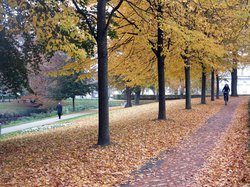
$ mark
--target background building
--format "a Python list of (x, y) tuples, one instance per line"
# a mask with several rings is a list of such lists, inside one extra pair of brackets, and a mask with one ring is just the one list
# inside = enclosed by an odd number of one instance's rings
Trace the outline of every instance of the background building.
[[(238, 78), (237, 89), (238, 95), (250, 95), (250, 66), (246, 66), (242, 68), (239, 68), (238, 71)], [(223, 79), (220, 84), (220, 88), (222, 91), (222, 89), (226, 83), (229, 84), (229, 85), (231, 89), (231, 74), (232, 73), (228, 72), (221, 78)]]

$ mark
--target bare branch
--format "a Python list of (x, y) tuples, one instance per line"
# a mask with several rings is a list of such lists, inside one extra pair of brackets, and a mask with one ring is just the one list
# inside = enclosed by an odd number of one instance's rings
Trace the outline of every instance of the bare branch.
[(123, 13), (118, 10), (117, 11), (122, 17), (124, 19), (130, 24), (134, 26), (135, 28), (139, 30), (139, 27), (133, 22), (128, 19)]
[(144, 12), (150, 13), (145, 10), (139, 7), (135, 4), (127, 0), (126, 2), (128, 3), (128, 4), (140, 18), (144, 21), (148, 23), (148, 20), (145, 19), (139, 12), (139, 11)]
[(83, 16), (88, 26), (92, 36), (96, 39), (94, 40), (97, 40), (97, 36), (95, 32), (95, 30), (90, 21), (88, 18), (87, 14), (84, 10), (80, 9), (80, 8), (75, 0), (72, 0), (72, 1), (76, 8), (78, 12), (79, 13)]
[(106, 31), (114, 14), (116, 10), (117, 11), (119, 9), (122, 4), (124, 0), (120, 0), (116, 7), (113, 8), (108, 18), (108, 19), (105, 30)]
[(155, 45), (153, 41), (149, 39), (148, 38), (149, 43), (153, 46), (151, 48), (153, 52), (157, 55), (158, 51), (158, 50), (155, 49)]
[(119, 43), (116, 44), (109, 49), (111, 53), (112, 52), (113, 52), (120, 48), (121, 46), (125, 46), (126, 45), (132, 41), (134, 41), (132, 40), (134, 39), (132, 35), (131, 37), (127, 38), (124, 42), (119, 44)]

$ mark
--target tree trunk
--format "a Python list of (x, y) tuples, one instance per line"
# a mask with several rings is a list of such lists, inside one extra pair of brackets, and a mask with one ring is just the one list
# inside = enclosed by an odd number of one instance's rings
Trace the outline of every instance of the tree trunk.
[(184, 86), (181, 86), (180, 91), (180, 98), (183, 99), (184, 99)]
[(73, 96), (72, 99), (73, 112), (75, 112), (75, 96)]
[(201, 93), (202, 91), (201, 100), (201, 104), (206, 104), (206, 74), (204, 65), (202, 63), (202, 89)]
[(157, 89), (155, 93), (155, 101), (158, 102), (159, 102), (159, 89)]
[(101, 0), (103, 1), (98, 1), (97, 8), (97, 38), (98, 60), (98, 85), (99, 97), (98, 101), (99, 109), (99, 118), (98, 145), (102, 145), (102, 146), (110, 144), (109, 120), (109, 116), (108, 95), (108, 58), (107, 41), (106, 20), (106, 5), (107, 1), (105, 0)]
[(191, 105), (191, 85), (190, 70), (190, 60), (191, 59), (187, 58), (185, 60), (185, 80), (186, 96), (186, 101), (185, 106), (186, 104), (185, 108), (187, 109), (191, 109), (192, 108)]
[(158, 16), (157, 14), (158, 27), (157, 36), (158, 34), (157, 47), (157, 53), (158, 71), (158, 78), (159, 96), (159, 104), (158, 119), (162, 120), (166, 119), (166, 114), (165, 95), (165, 74), (164, 63), (165, 57), (163, 53), (163, 49), (164, 35), (163, 31), (161, 27), (161, 18), (163, 13), (162, 8), (162, 6), (159, 2), (158, 7)]
[(139, 105), (140, 103), (140, 101), (141, 89), (142, 88), (138, 87), (135, 92), (135, 105)]
[(215, 93), (214, 95), (214, 87), (215, 79), (214, 74), (214, 70), (212, 70), (211, 73), (211, 101), (212, 101), (216, 100), (214, 98)]
[(131, 96), (132, 92), (132, 91), (130, 87), (126, 86), (126, 103), (125, 108), (130, 107), (132, 107), (132, 94)]
[(231, 73), (231, 96), (238, 96), (237, 89), (237, 78), (238, 80), (237, 71), (237, 66), (236, 69), (235, 67)]
[(219, 99), (220, 88), (219, 87), (219, 76), (220, 75), (216, 74), (216, 99)]

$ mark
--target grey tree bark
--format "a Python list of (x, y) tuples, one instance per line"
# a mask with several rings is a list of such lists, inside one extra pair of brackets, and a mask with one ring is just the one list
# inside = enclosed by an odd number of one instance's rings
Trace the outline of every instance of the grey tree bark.
[(126, 92), (125, 90), (126, 94), (126, 103), (125, 108), (130, 107), (132, 107), (132, 91), (130, 87), (126, 86)]
[(135, 92), (134, 90), (135, 94), (135, 105), (139, 105), (140, 103), (141, 89), (139, 86), (138, 88), (136, 88)]
[(192, 108), (191, 103), (191, 85), (190, 70), (190, 60), (189, 58), (185, 58), (184, 63), (185, 61), (185, 84), (186, 92), (186, 96), (185, 100), (186, 98), (185, 107), (186, 109), (190, 109)]
[(206, 104), (206, 74), (204, 65), (202, 63), (202, 89), (201, 93), (202, 91), (201, 98), (201, 104)]
[(237, 87), (237, 79), (238, 79), (237, 66), (236, 69), (235, 67), (231, 73), (231, 96), (238, 96)]
[(219, 99), (219, 95), (220, 91), (219, 83), (220, 79), (219, 81), (219, 76), (220, 75), (216, 74), (216, 99)]
[(215, 97), (214, 90), (214, 85), (215, 81), (214, 70), (212, 70), (211, 73), (211, 101), (213, 101), (215, 100), (214, 97), (215, 99), (214, 95)]
[(164, 34), (162, 29), (161, 26), (161, 19), (163, 12), (161, 3), (159, 3), (158, 6), (158, 14), (157, 19), (158, 23), (157, 36), (158, 34), (157, 47), (157, 54), (158, 72), (158, 77), (159, 95), (159, 104), (158, 119), (162, 120), (166, 119), (166, 113), (165, 94), (165, 72), (164, 63), (165, 57), (163, 53)]
[(98, 145), (106, 145), (110, 144), (109, 122), (109, 116), (108, 95), (108, 59), (107, 40), (106, 19), (106, 0), (99, 0), (97, 6), (97, 39), (98, 61), (98, 88), (99, 98), (98, 102), (99, 114), (99, 122), (98, 141)]

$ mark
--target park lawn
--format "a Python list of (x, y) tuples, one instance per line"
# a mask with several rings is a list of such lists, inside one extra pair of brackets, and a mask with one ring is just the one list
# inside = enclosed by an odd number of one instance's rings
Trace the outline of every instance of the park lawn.
[[(75, 104), (76, 110), (83, 110), (94, 109), (98, 108), (98, 99), (75, 99)], [(67, 100), (63, 100), (64, 110), (66, 109), (67, 110), (72, 111), (73, 107), (72, 106), (72, 99), (65, 99)], [(124, 102), (123, 100), (109, 100), (109, 106), (121, 106)]]
[(17, 103), (16, 101), (14, 102), (0, 102), (0, 114), (5, 114), (9, 113), (13, 114), (26, 115), (35, 111), (37, 109), (35, 109), (29, 105), (21, 104), (23, 103)]
[(156, 121), (158, 107), (157, 103), (150, 104), (129, 108), (110, 111), (110, 130), (112, 143), (110, 146), (100, 147), (93, 146), (97, 141), (97, 128), (98, 120), (97, 116), (90, 116), (87, 118), (74, 120), (75, 125), (49, 131), (17, 136), (0, 142), (0, 186), (99, 186), (103, 185), (112, 186), (123, 183), (132, 172), (138, 169), (152, 158), (159, 156), (159, 153), (178, 146), (178, 143), (189, 135), (210, 117), (220, 110), (224, 105), (222, 100), (210, 102), (206, 105), (199, 104), (200, 99), (192, 99), (193, 110), (184, 110), (184, 100), (172, 101), (167, 101), (167, 121)]
[[(9, 103), (5, 102), (6, 103), (0, 103), (0, 114), (7, 114), (11, 115), (15, 114), (20, 116), (24, 116), (14, 121), (11, 121), (5, 124), (2, 128), (5, 128), (14, 126), (22, 124), (50, 118), (56, 116), (56, 111), (54, 110), (51, 111), (46, 113), (42, 112), (43, 113), (37, 113), (38, 109), (31, 106), (33, 105), (25, 104), (14, 102)], [(96, 99), (76, 99), (75, 104), (76, 102), (76, 112), (80, 112), (81, 111), (94, 109), (98, 108), (98, 100)], [(65, 114), (69, 114), (73, 112), (72, 102), (71, 98), (63, 101), (63, 113)], [(121, 100), (110, 100), (109, 102), (110, 106), (114, 107), (115, 106), (120, 106), (125, 102)], [(148, 102), (154, 102), (152, 101), (145, 101)], [(146, 102), (141, 102), (144, 103)]]
[[(76, 111), (80, 111), (85, 110), (94, 109), (98, 108), (98, 99), (76, 99), (75, 102), (75, 107)], [(73, 109), (72, 103), (72, 99), (67, 99), (63, 101), (64, 110), (65, 112), (70, 111), (74, 110)], [(126, 103), (125, 102), (124, 100), (118, 100), (110, 99), (109, 102), (109, 106), (111, 107), (118, 106), (122, 106)], [(146, 104), (156, 102), (155, 100), (142, 100), (141, 99), (140, 104)], [(134, 102), (133, 100), (132, 102)]]

